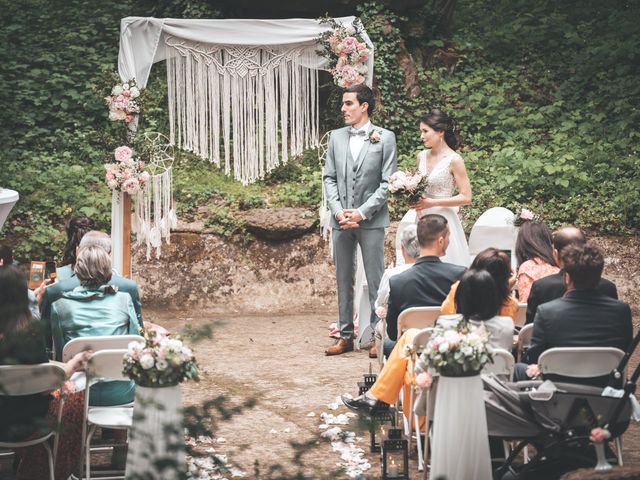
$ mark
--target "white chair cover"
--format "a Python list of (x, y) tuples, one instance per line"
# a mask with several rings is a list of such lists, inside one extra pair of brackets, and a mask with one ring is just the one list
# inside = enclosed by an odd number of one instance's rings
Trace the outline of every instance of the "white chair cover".
[(513, 212), (503, 207), (494, 207), (484, 212), (475, 223), (471, 231), (469, 238), (469, 251), (472, 259), (481, 251), (487, 248), (492, 247), (502, 250), (510, 251), (512, 267), (516, 268), (515, 249), (518, 228), (513, 225), (515, 216)]

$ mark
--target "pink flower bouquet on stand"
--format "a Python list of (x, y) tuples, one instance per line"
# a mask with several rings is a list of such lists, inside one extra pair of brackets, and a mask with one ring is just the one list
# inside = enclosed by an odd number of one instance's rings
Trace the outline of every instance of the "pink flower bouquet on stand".
[(105, 168), (106, 172), (105, 176), (107, 184), (111, 189), (124, 192), (133, 195), (140, 191), (149, 182), (150, 176), (148, 172), (144, 171), (145, 163), (135, 159), (133, 150), (127, 146), (119, 146), (114, 153), (115, 162), (105, 164)]
[(141, 93), (140, 89), (136, 86), (135, 79), (128, 82), (120, 83), (115, 85), (112, 89), (110, 94), (104, 98), (109, 110), (109, 119), (112, 121), (123, 121), (127, 124), (130, 124), (140, 112), (142, 103), (140, 99)]

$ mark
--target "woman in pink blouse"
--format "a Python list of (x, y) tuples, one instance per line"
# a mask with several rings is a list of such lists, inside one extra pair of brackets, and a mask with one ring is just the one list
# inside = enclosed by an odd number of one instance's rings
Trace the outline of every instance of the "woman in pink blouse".
[(517, 281), (518, 301), (522, 303), (527, 303), (532, 283), (540, 278), (557, 273), (559, 269), (553, 257), (552, 235), (546, 224), (536, 219), (532, 220), (524, 221), (520, 227), (516, 243), (516, 258), (519, 266), (517, 274)]

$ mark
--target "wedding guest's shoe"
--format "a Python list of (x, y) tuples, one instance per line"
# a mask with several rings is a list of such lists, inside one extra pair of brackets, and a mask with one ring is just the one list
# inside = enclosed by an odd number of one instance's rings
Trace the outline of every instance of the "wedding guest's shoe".
[(372, 415), (380, 411), (387, 410), (390, 404), (365, 396), (367, 395), (361, 395), (360, 397), (354, 398), (348, 398), (344, 396), (341, 397), (343, 403), (350, 409), (359, 413), (364, 413), (368, 415)]
[(327, 356), (337, 355), (351, 351), (353, 351), (354, 345), (352, 338), (348, 340), (346, 339), (340, 338), (333, 346), (329, 347), (324, 351)]
[(378, 358), (377, 347), (374, 345), (370, 348), (369, 353), (369, 358)]

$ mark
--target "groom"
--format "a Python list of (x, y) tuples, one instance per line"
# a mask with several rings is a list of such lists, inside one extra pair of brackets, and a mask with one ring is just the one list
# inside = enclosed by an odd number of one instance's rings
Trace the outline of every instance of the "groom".
[(371, 307), (371, 324), (373, 328), (377, 321), (374, 304), (381, 277), (384, 271), (384, 229), (389, 226), (387, 195), (389, 177), (396, 170), (397, 160), (395, 136), (393, 132), (375, 126), (369, 121), (376, 105), (372, 90), (362, 83), (346, 89), (343, 95), (341, 109), (346, 126), (331, 133), (327, 151), (323, 179), (329, 206), (332, 214), (333, 242), (338, 294), (340, 339), (325, 351), (326, 355), (337, 355), (353, 350), (354, 336), (353, 313), (355, 262), (357, 244), (361, 247)]

